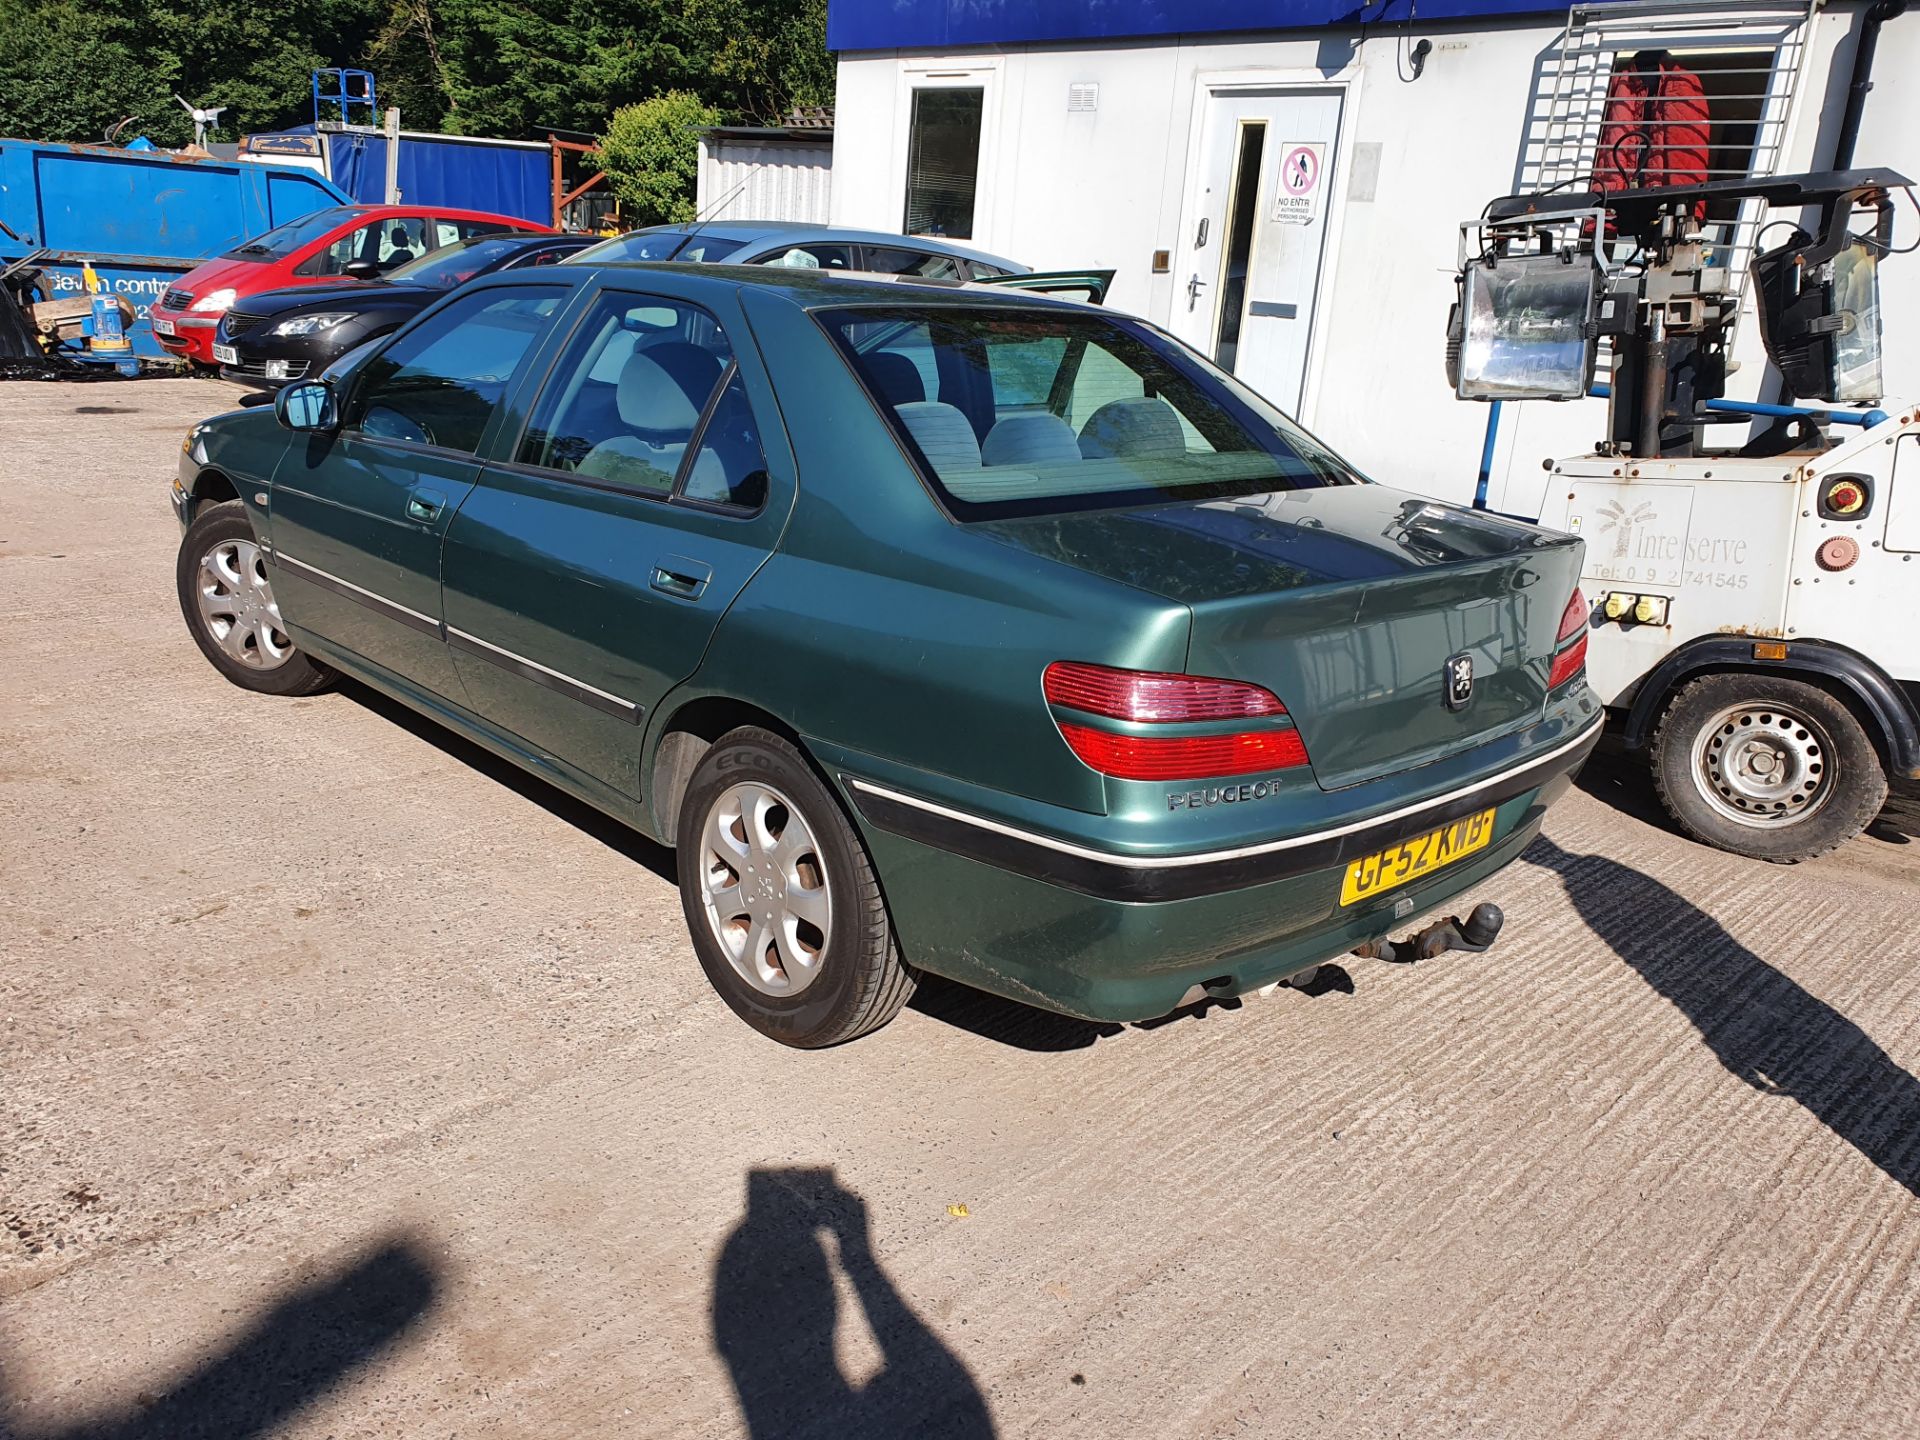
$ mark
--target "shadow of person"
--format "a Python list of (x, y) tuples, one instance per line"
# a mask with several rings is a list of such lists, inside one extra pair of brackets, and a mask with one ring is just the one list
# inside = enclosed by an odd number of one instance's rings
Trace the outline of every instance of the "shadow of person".
[(1739, 943), (1712, 917), (1654, 878), (1602, 855), (1570, 853), (1543, 836), (1522, 857), (1558, 873), (1581, 919), (1621, 958), (1685, 1015), (1728, 1071), (1761, 1092), (1790, 1097), (1899, 1184), (1920, 1197), (1920, 1085), (1857, 1025)]
[(432, 1264), (420, 1246), (399, 1238), (371, 1249), (343, 1270), (293, 1291), (159, 1395), (141, 1395), (126, 1412), (98, 1414), (72, 1425), (45, 1429), (7, 1428), (7, 1415), (16, 1398), (0, 1392), (0, 1435), (11, 1440), (241, 1440), (268, 1435), (373, 1360), (433, 1306), (437, 1288)]
[[(721, 1249), (715, 1270), (712, 1312), (714, 1343), (731, 1376), (748, 1432), (757, 1440), (796, 1440), (800, 1437), (916, 1437), (920, 1440), (991, 1440), (994, 1432), (984, 1397), (967, 1369), (895, 1290), (873, 1254), (865, 1201), (839, 1184), (830, 1168), (752, 1169), (747, 1176), (747, 1212)], [(842, 1375), (833, 1350), (839, 1308), (827, 1236), (833, 1239), (838, 1265), (849, 1281), (883, 1358), (881, 1371), (858, 1387)]]

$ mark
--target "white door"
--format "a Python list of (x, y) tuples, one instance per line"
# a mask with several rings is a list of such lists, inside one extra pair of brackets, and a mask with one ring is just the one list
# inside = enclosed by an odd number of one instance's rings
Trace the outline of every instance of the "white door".
[(1342, 107), (1339, 90), (1287, 88), (1213, 91), (1206, 103), (1198, 182), (1190, 196), (1174, 267), (1181, 286), (1174, 299), (1171, 330), (1288, 413), (1297, 413), (1302, 397)]

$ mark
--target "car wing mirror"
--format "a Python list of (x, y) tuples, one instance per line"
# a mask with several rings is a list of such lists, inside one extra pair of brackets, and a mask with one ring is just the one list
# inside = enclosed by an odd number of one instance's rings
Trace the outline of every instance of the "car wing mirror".
[(343, 265), (343, 274), (348, 278), (365, 281), (377, 279), (380, 274), (380, 267), (373, 261), (365, 259), (354, 259)]
[(335, 397), (331, 386), (324, 382), (308, 382), (285, 387), (276, 393), (273, 401), (276, 417), (283, 426), (293, 431), (316, 432), (332, 432), (338, 425)]

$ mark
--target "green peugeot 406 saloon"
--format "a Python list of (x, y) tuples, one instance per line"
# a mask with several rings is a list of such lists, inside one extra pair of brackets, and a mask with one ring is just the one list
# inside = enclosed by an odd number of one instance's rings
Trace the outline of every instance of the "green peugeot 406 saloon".
[(740, 266), (599, 266), (485, 278), (265, 407), (209, 419), (188, 435), (173, 496), (186, 532), (176, 572), (184, 617), (205, 656), (235, 684), (273, 695), (309, 694), (345, 674), (385, 692), (675, 849), (686, 920), (707, 978), (742, 1019), (784, 1044), (822, 1047), (888, 1021), (927, 972), (1075, 1016), (1124, 1022), (1271, 985), (1396, 931), (1512, 861), (1597, 739), (1602, 713), (1583, 680), (1587, 620), (1577, 540), (1372, 484), (1255, 394), (1149, 324), (1038, 294)]

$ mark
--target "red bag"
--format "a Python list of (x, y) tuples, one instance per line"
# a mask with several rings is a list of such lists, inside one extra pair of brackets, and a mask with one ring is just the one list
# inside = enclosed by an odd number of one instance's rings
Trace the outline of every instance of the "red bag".
[[(1710, 129), (1709, 108), (1699, 77), (1664, 50), (1640, 53), (1610, 80), (1591, 184), (1602, 196), (1621, 190), (1703, 183), (1707, 178)], [(1695, 204), (1694, 220), (1704, 219), (1706, 201)]]

